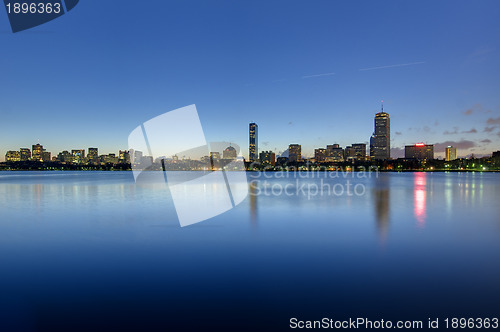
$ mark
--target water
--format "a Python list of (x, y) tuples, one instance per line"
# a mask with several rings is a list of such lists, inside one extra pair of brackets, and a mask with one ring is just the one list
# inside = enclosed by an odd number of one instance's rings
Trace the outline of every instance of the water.
[[(371, 319), (418, 320), (452, 317), (498, 317), (498, 299), (500, 295), (500, 217), (500, 173), (387, 173), (369, 177), (334, 178), (309, 175), (305, 178), (290, 175), (249, 173), (252, 195), (234, 209), (207, 221), (184, 228), (179, 227), (174, 207), (166, 186), (137, 187), (130, 172), (0, 172), (0, 293), (0, 329), (9, 331), (186, 330), (288, 330), (290, 317), (313, 321), (325, 317), (340, 319), (366, 317)], [(313, 191), (323, 185), (346, 185), (347, 181), (359, 191), (353, 194)], [(278, 190), (287, 186), (289, 195)]]

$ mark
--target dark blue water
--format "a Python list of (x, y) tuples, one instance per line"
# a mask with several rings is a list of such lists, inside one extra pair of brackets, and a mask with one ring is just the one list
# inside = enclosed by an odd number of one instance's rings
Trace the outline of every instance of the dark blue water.
[[(294, 172), (283, 178), (278, 174), (249, 174), (252, 194), (233, 210), (201, 223), (181, 228), (166, 186), (137, 187), (130, 172), (0, 172), (0, 330), (13, 331), (190, 331), (229, 330), (233, 331), (288, 330), (290, 317), (311, 320), (327, 317), (338, 319), (365, 317), (373, 319), (418, 320), (452, 317), (498, 317), (500, 293), (500, 173), (388, 173), (370, 177), (326, 178), (317, 174), (300, 177)], [(346, 186), (347, 180), (359, 190), (354, 194), (326, 192), (325, 184)], [(287, 186), (289, 195), (278, 190)], [(323, 192), (313, 191), (323, 184)]]

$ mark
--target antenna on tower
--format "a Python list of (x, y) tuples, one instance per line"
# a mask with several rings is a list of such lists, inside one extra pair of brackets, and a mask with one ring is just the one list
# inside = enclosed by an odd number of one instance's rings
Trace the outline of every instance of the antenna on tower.
[(383, 100), (381, 100), (381, 111), (384, 112), (383, 105)]

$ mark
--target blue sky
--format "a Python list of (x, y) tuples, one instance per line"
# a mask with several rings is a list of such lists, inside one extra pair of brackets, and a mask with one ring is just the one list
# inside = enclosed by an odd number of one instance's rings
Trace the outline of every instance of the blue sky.
[(487, 154), (500, 148), (500, 1), (212, 1), (123, 1), (82, 1), (68, 14), (36, 28), (15, 34), (11, 33), (5, 10), (0, 10), (0, 34), (3, 64), (0, 70), (0, 155), (2, 159), (6, 151), (30, 146), (39, 140), (50, 152), (97, 146), (103, 154), (127, 148), (127, 136), (137, 125), (167, 111), (195, 103), (208, 141), (233, 141), (241, 146), (245, 156), (248, 150), (248, 123), (254, 121), (259, 124), (259, 149), (282, 151), (291, 143), (301, 143), (305, 156), (313, 154), (313, 149), (335, 143), (343, 146), (368, 141), (373, 129), (373, 116), (380, 108), (380, 100), (384, 99), (384, 108), (391, 115), (393, 156), (397, 156), (405, 144), (424, 142), (437, 145), (437, 152), (450, 143), (459, 147), (458, 155)]

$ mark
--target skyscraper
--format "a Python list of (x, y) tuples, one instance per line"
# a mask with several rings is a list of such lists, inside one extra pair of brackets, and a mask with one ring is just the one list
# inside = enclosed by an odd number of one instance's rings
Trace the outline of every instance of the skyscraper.
[(446, 149), (445, 158), (446, 161), (450, 161), (458, 159), (457, 158), (457, 150), (456, 148), (452, 146), (448, 146)]
[(381, 112), (377, 113), (374, 120), (374, 132), (370, 140), (370, 155), (372, 159), (379, 160), (385, 160), (390, 159), (390, 118), (388, 113), (384, 112), (382, 104)]
[(249, 126), (249, 161), (252, 162), (257, 162), (258, 160), (258, 125), (255, 123), (250, 123)]
[(35, 161), (43, 161), (43, 152), (46, 150), (44, 150), (42, 145), (38, 144), (32, 146), (32, 160)]
[(289, 162), (297, 162), (301, 161), (301, 145), (297, 144), (290, 144), (289, 147), (288, 151), (289, 153)]

